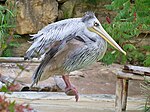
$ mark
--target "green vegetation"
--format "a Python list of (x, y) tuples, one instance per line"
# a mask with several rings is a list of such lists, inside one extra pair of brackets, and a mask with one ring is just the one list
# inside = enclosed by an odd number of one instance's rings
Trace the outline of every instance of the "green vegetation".
[[(109, 24), (103, 24), (103, 25), (107, 31), (127, 53), (127, 55), (126, 56), (122, 54), (115, 50), (113, 52), (111, 46), (109, 46), (109, 51), (107, 52), (102, 60), (104, 62), (108, 64), (115, 62), (123, 64), (125, 64), (129, 63), (133, 65), (150, 66), (150, 45), (144, 46), (140, 46), (142, 45), (137, 46), (138, 43), (147, 37), (148, 33), (150, 33), (150, 14), (149, 16), (150, 10), (150, 4), (149, 0), (136, 0), (131, 3), (132, 0), (113, 0), (111, 4), (112, 5), (106, 5), (106, 7), (108, 10), (112, 10), (116, 12), (116, 14), (115, 18), (111, 21), (110, 22), (110, 18), (106, 18)], [(146, 96), (146, 102), (144, 108), (144, 112), (149, 112), (150, 110), (150, 83), (149, 81), (145, 81), (145, 83), (141, 85), (142, 89), (146, 92), (144, 93)], [(143, 37), (140, 41), (133, 42), (132, 40), (137, 39), (137, 38), (142, 32), (144, 36)]]
[(3, 56), (11, 56), (12, 54), (12, 47), (16, 47), (20, 45), (17, 42), (13, 41), (14, 36), (15, 37), (19, 37), (19, 36), (14, 34), (14, 28), (16, 27), (15, 24), (16, 26), (15, 22), (16, 24), (15, 19), (16, 13), (15, 6), (11, 4), (10, 3), (9, 7), (0, 5), (0, 55)]
[[(127, 53), (127, 55), (126, 56), (122, 54), (115, 50), (114, 51), (110, 50), (107, 52), (102, 60), (104, 62), (108, 64), (115, 62), (123, 64), (129, 63), (134, 65), (149, 66), (150, 66), (150, 53), (149, 55), (150, 50), (150, 46), (137, 46), (135, 45), (141, 41), (134, 42), (130, 41), (138, 37), (140, 33), (146, 32), (150, 31), (150, 17), (149, 15), (150, 11), (150, 7), (149, 9), (150, 4), (149, 0), (136, 0), (135, 3), (131, 4), (129, 0), (113, 0), (111, 4), (110, 5), (106, 5), (106, 7), (108, 10), (112, 10), (116, 12), (117, 13), (114, 19), (110, 23), (110, 18), (107, 18), (109, 24), (103, 24), (103, 25), (107, 31)], [(147, 33), (144, 34), (146, 35), (142, 38), (144, 39), (147, 35)], [(110, 45), (109, 48), (110, 49), (111, 49)]]

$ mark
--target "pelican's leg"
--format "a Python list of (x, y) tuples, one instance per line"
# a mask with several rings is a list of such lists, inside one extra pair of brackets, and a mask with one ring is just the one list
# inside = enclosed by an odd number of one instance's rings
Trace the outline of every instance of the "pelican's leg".
[(69, 77), (69, 75), (63, 75), (62, 77), (66, 85), (65, 92), (67, 95), (75, 95), (76, 103), (78, 101), (79, 97), (77, 89), (73, 86), (72, 85), (70, 82)]

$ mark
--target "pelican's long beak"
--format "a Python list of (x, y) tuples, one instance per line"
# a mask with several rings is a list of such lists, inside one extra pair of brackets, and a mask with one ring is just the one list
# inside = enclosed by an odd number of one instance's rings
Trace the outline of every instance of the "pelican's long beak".
[(96, 27), (94, 26), (90, 28), (88, 28), (89, 30), (96, 33), (105, 40), (111, 45), (115, 48), (120, 51), (124, 54), (126, 55), (126, 52), (115, 42), (112, 38), (104, 29), (101, 25), (98, 27)]

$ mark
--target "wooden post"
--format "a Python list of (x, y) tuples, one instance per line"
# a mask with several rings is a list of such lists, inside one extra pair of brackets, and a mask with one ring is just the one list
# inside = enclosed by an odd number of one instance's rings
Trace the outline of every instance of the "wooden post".
[(117, 78), (116, 85), (116, 94), (115, 107), (115, 112), (122, 112), (122, 99), (123, 85), (123, 79), (119, 78)]
[(129, 80), (123, 79), (123, 90), (122, 103), (122, 111), (126, 111), (127, 102), (128, 90), (128, 85), (129, 81), (128, 83)]

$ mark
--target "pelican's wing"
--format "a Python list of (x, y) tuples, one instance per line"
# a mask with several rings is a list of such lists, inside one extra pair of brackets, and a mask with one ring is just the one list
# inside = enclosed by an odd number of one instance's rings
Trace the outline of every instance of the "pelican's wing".
[(25, 59), (30, 59), (36, 56), (40, 56), (46, 52), (49, 47), (50, 47), (52, 43), (56, 41), (61, 40), (71, 34), (73, 34), (78, 30), (80, 25), (77, 25), (81, 23), (81, 18), (74, 18), (72, 19), (68, 19), (64, 20), (54, 23), (48, 25), (38, 32), (37, 34), (31, 35), (34, 40), (33, 44), (30, 47), (27, 51), (25, 57)]
[[(46, 68), (47, 66), (51, 65), (52, 68), (50, 69), (53, 69), (53, 67), (56, 69), (55, 67), (58, 66), (63, 63), (62, 60), (63, 60), (62, 58), (65, 58), (70, 51), (71, 49), (74, 50), (71, 48), (74, 48), (74, 45), (73, 44), (69, 45), (67, 44), (71, 42), (70, 41), (74, 38), (78, 41), (84, 42), (83, 38), (82, 40), (78, 40), (78, 38), (74, 35), (70, 35), (68, 36), (62, 40), (58, 41), (55, 41), (52, 45), (50, 49), (49, 49), (45, 55), (45, 56), (41, 63), (37, 68), (33, 75), (33, 84), (32, 82), (31, 87), (40, 80), (41, 76), (41, 75), (45, 75), (46, 74), (42, 74)], [(53, 66), (54, 62), (53, 64), (51, 61), (52, 60), (54, 59), (55, 60), (55, 66), (54, 64)], [(59, 57), (55, 56), (57, 55), (61, 56), (61, 59)], [(59, 61), (59, 64), (56, 64), (57, 63), (56, 60)], [(58, 59), (55, 59), (53, 58), (57, 58)], [(79, 47), (79, 46), (80, 45), (76, 46)]]

